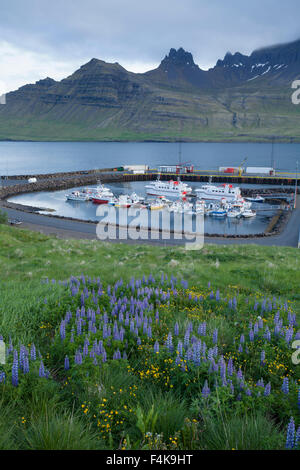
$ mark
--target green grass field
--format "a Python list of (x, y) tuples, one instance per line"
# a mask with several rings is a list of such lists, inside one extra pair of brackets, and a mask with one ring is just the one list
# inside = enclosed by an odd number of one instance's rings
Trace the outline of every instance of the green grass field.
[[(299, 365), (293, 365), (291, 342), (286, 339), (291, 327), (293, 339), (298, 331), (300, 306), (299, 275), (299, 255), (296, 249), (249, 246), (206, 246), (199, 252), (186, 251), (182, 248), (111, 244), (95, 241), (62, 240), (1, 224), (0, 229), (0, 331), (9, 351), (6, 364), (0, 367), (0, 449), (285, 449), (288, 422), (294, 417), (296, 429), (299, 425)], [(105, 356), (97, 350), (100, 342), (105, 349)], [(127, 312), (134, 325), (124, 323)], [(289, 437), (289, 446), (298, 442)], [(37, 357), (31, 351), (34, 343)]]

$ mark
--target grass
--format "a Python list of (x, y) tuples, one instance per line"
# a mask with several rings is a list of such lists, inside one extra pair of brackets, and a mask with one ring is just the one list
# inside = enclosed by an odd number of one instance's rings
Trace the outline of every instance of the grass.
[[(299, 257), (297, 249), (250, 246), (206, 246), (199, 252), (186, 251), (179, 247), (138, 246), (79, 240), (62, 240), (2, 224), (0, 228), (0, 332), (7, 344), (11, 341), (15, 350), (19, 351), (21, 346), (29, 352), (33, 343), (41, 357), (30, 361), (30, 371), (25, 374), (19, 369), (19, 386), (12, 386), (12, 355), (2, 369), (6, 374), (6, 382), (0, 385), (0, 449), (230, 449), (284, 449), (286, 428), (291, 415), (297, 420), (297, 384), (300, 378), (297, 368), (291, 365), (291, 346), (282, 339), (276, 339), (273, 332), (275, 314), (279, 310), (284, 334), (290, 320), (288, 309), (299, 319), (300, 304), (299, 287)], [(112, 308), (132, 296), (142, 300), (146, 294), (130, 287), (130, 278), (147, 279), (151, 274), (159, 281), (163, 272), (168, 280), (160, 287), (171, 296), (157, 302), (153, 292), (149, 300), (156, 308), (144, 311), (152, 323), (152, 337), (147, 338), (141, 323), (139, 335), (141, 343), (137, 343), (135, 334), (125, 328), (124, 343), (109, 337), (103, 340), (108, 360), (100, 366), (94, 364), (92, 357), (87, 357), (80, 366), (74, 362), (75, 351), (83, 353), (84, 340), (89, 339), (89, 348), (102, 338), (103, 312), (107, 312), (111, 328), (124, 326), (121, 320), (113, 317)], [(213, 333), (217, 328), (219, 353), (227, 361), (232, 356), (236, 369), (242, 367), (246, 387), (239, 398), (236, 377), (232, 378), (236, 393), (219, 383), (219, 373), (212, 375), (205, 361), (195, 368), (192, 363), (187, 372), (175, 366), (176, 351), (169, 352), (164, 345), (169, 333), (174, 332), (175, 322), (179, 327), (179, 337), (173, 337), (174, 346), (178, 339), (184, 341), (185, 333), (192, 321), (195, 336), (199, 323), (206, 322), (206, 348), (212, 348)], [(77, 335), (76, 311), (83, 306), (91, 311), (99, 307), (99, 331), (87, 333), (87, 322), (81, 335)], [(277, 303), (261, 315), (272, 332), (271, 341), (265, 341), (264, 330), (260, 330), (254, 342), (249, 341), (249, 322), (257, 323), (256, 301), (261, 305), (265, 297), (267, 305)], [(270, 397), (258, 397), (255, 383), (261, 378), (273, 385)], [(178, 285), (179, 296), (175, 297), (169, 284), (172, 274), (189, 282), (189, 288)], [(68, 311), (73, 313), (66, 325), (66, 340), (61, 340), (61, 323)], [(248, 352), (237, 352), (241, 333), (245, 334)], [(79, 292), (71, 295), (67, 280), (74, 275)], [(109, 285), (113, 286), (122, 278), (124, 283), (115, 288), (116, 297), (110, 305)], [(289, 394), (287, 398), (281, 391), (282, 377), (289, 377)], [(117, 348), (127, 353), (127, 360), (111, 359)], [(50, 375), (46, 378), (39, 378), (41, 358)], [(202, 390), (207, 379), (211, 392), (208, 399), (203, 399)], [(261, 366), (259, 357), (264, 348), (268, 367)], [(237, 298), (237, 310), (229, 309), (228, 299)], [(155, 340), (161, 345), (159, 355), (152, 355)], [(222, 300), (210, 299), (211, 289), (215, 295), (218, 288)], [(66, 354), (70, 361), (70, 370), (63, 369)], [(70, 342), (73, 327), (75, 332), (74, 343)], [(248, 388), (253, 392), (251, 398), (244, 392)], [(154, 316), (159, 309), (159, 322)], [(195, 301), (202, 294), (203, 302)], [(52, 279), (65, 281), (52, 283)]]

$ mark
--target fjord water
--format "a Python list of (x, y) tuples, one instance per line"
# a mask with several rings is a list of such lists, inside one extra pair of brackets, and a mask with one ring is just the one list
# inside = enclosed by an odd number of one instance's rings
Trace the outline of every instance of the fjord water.
[[(0, 175), (35, 174), (107, 168), (133, 164), (146, 164), (153, 168), (161, 164), (176, 164), (179, 160), (179, 143), (161, 143), (87, 142), (2, 142), (0, 144)], [(270, 167), (272, 163), (272, 145), (267, 143), (182, 143), (181, 148), (181, 162), (192, 162), (196, 168), (204, 170), (209, 169), (216, 170), (220, 166), (239, 166), (247, 156), (247, 166), (259, 166)], [(274, 144), (274, 154), (275, 168), (284, 171), (295, 171), (296, 161), (300, 159), (300, 144)]]

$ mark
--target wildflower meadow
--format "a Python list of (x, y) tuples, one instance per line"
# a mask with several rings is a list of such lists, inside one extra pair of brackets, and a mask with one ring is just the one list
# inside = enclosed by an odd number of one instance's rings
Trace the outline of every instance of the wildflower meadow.
[(207, 450), (280, 449), (295, 450), (300, 448), (300, 365), (291, 359), (300, 338), (299, 322), (293, 302), (254, 291), (250, 294), (237, 286), (218, 287), (212, 280), (201, 287), (167, 274), (148, 275), (108, 283), (105, 279), (83, 275), (64, 281), (42, 280), (43, 297), (38, 298), (28, 326), (20, 317), (17, 327), (12, 333), (7, 325), (0, 333), (6, 347), (6, 362), (0, 366), (0, 448), (43, 449), (116, 449)]

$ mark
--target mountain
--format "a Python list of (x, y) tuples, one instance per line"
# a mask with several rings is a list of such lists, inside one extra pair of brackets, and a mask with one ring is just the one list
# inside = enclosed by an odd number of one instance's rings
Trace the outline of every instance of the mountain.
[(291, 103), (292, 81), (300, 77), (300, 40), (292, 43), (274, 46), (257, 50), (248, 56), (237, 52), (233, 54), (229, 52), (209, 70), (202, 70), (194, 61), (192, 54), (182, 48), (170, 50), (156, 69), (140, 74), (129, 72), (117, 63), (111, 64), (95, 58), (82, 66), (70, 76), (60, 81), (56, 81), (48, 77), (33, 84), (26, 85), (6, 95), (6, 105), (0, 105), (0, 138), (18, 140), (148, 140), (171, 141), (181, 139), (189, 141), (228, 140), (249, 140), (264, 141), (275, 137), (279, 140), (300, 140), (300, 107)]

